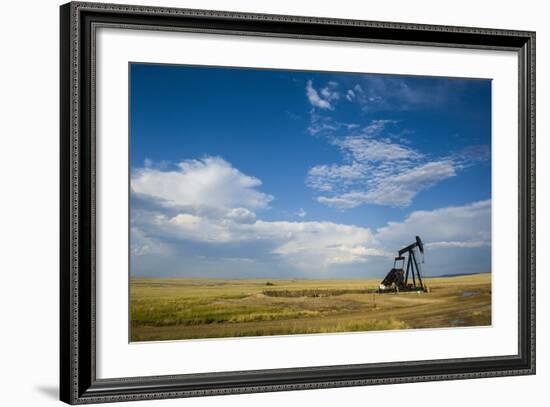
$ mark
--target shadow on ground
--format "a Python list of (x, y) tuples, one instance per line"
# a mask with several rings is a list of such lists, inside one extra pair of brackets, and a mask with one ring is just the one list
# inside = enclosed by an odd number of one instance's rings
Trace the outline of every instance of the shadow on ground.
[(36, 390), (45, 395), (49, 398), (57, 400), (59, 399), (59, 391), (57, 386), (38, 386), (37, 385)]

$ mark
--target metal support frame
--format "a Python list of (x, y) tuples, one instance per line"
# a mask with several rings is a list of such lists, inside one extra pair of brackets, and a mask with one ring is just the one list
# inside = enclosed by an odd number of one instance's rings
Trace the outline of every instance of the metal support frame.
[(410, 270), (413, 282), (413, 287), (417, 289), (416, 278), (418, 278), (420, 289), (424, 290), (423, 282), (421, 278), (419, 266), (415, 255), (414, 248), (409, 248), (407, 253), (408, 257), (407, 262), (407, 266), (405, 276), (405, 287), (408, 283), (409, 273)]

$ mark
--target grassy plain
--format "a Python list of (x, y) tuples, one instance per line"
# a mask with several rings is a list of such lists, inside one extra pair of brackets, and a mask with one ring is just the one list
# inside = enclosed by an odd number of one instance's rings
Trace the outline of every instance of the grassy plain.
[(423, 328), (491, 325), (491, 273), (473, 275), (425, 279), (430, 292), (424, 293), (409, 292), (378, 294), (373, 292), (378, 286), (380, 279), (364, 280), (280, 280), (258, 279), (245, 280), (197, 279), (133, 278), (130, 283), (131, 341), (142, 341), (297, 334)]

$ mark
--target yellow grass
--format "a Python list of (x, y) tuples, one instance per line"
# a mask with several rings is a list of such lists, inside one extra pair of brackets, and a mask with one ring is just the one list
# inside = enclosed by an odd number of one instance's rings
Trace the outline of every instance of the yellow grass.
[(485, 273), (467, 276), (425, 279), (430, 292), (426, 293), (409, 292), (378, 294), (373, 292), (378, 286), (380, 280), (279, 280), (261, 279), (239, 280), (205, 279), (155, 279), (135, 278), (131, 280), (131, 341), (142, 341), (226, 337), (365, 331), (414, 328), (428, 328), (462, 326), (479, 326), (491, 324), (491, 274)]

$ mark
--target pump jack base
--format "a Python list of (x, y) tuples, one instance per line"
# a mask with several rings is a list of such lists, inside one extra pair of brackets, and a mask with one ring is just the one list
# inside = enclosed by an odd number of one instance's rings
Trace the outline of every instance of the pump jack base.
[(407, 287), (401, 287), (401, 288), (393, 286), (391, 287), (379, 287), (378, 292), (380, 294), (389, 293), (393, 293), (397, 294), (401, 292), (415, 292), (419, 294), (425, 292), (429, 292), (427, 288), (425, 286), (424, 288), (416, 287), (410, 285)]

